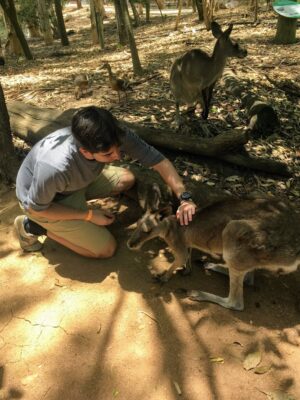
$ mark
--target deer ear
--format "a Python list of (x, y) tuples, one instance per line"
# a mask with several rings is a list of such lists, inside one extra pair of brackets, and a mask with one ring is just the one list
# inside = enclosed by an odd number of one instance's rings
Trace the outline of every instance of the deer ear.
[(229, 26), (225, 32), (224, 31), (224, 36), (229, 37), (231, 33), (233, 28), (233, 24), (229, 24)]
[(218, 39), (222, 34), (223, 33), (221, 28), (219, 24), (215, 21), (214, 20), (211, 24), (211, 28), (213, 36)]

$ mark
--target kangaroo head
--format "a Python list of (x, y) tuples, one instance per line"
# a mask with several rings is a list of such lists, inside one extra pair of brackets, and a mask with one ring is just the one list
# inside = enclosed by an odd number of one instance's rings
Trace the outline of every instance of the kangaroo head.
[(241, 47), (238, 42), (231, 39), (230, 36), (233, 28), (233, 24), (230, 24), (228, 28), (223, 32), (219, 24), (214, 20), (211, 25), (212, 32), (214, 37), (218, 39), (217, 43), (218, 43), (219, 50), (224, 57), (232, 57), (243, 58), (247, 56), (247, 50)]
[(168, 227), (168, 218), (163, 219), (166, 215), (170, 215), (172, 211), (169, 206), (155, 212), (151, 212), (147, 211), (143, 216), (137, 223), (137, 227), (136, 228), (131, 235), (127, 243), (128, 248), (132, 250), (141, 248), (142, 244), (153, 238), (164, 235), (165, 232)]

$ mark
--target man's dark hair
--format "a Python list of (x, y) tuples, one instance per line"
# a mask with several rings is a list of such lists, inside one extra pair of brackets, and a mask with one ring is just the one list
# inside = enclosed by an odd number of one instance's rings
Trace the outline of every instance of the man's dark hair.
[(113, 146), (120, 146), (120, 138), (123, 133), (116, 120), (108, 110), (93, 106), (89, 106), (80, 109), (75, 113), (72, 119), (72, 131), (73, 135), (82, 147), (86, 150), (92, 153), (107, 151)]

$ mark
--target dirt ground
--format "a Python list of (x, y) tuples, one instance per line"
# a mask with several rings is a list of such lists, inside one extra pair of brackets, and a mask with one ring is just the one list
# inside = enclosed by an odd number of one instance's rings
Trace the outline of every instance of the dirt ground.
[[(0, 192), (0, 276), (1, 280), (0, 303), (0, 399), (49, 400), (229, 400), (300, 399), (300, 299), (299, 295), (300, 273), (277, 277), (263, 271), (256, 272), (254, 286), (245, 286), (245, 310), (241, 312), (230, 311), (213, 304), (193, 302), (184, 296), (187, 289), (198, 289), (226, 296), (229, 278), (222, 274), (205, 271), (200, 262), (194, 260), (192, 274), (188, 276), (177, 275), (167, 284), (161, 285), (151, 280), (151, 269), (164, 268), (170, 261), (161, 241), (155, 240), (145, 245), (142, 251), (132, 252), (126, 246), (130, 224), (136, 220), (139, 211), (133, 201), (109, 199), (101, 205), (118, 212), (117, 222), (111, 228), (119, 243), (117, 254), (110, 261), (84, 259), (46, 238), (42, 252), (26, 254), (22, 252), (14, 236), (12, 226), (14, 219), (20, 212), (13, 187)], [(194, 16), (183, 17), (180, 33), (172, 32), (170, 26), (159, 22), (138, 29), (136, 35), (143, 63), (161, 72), (161, 79), (135, 91), (127, 104), (117, 104), (115, 93), (109, 92), (105, 77), (98, 69), (94, 75), (93, 95), (76, 101), (73, 94), (71, 74), (95, 68), (106, 59), (114, 63), (120, 71), (130, 70), (129, 54), (111, 44), (114, 39), (110, 38), (108, 50), (101, 54), (98, 49), (83, 44), (89, 41), (87, 8), (75, 12), (74, 4), (67, 12), (73, 16), (66, 25), (77, 30), (76, 36), (71, 37), (74, 54), (62, 59), (46, 58), (60, 46), (41, 50), (39, 42), (31, 43), (37, 57), (34, 63), (16, 64), (4, 71), (3, 84), (7, 100), (18, 99), (42, 106), (67, 108), (91, 104), (110, 106), (117, 116), (144, 123), (169, 124), (174, 115), (174, 104), (165, 95), (171, 57), (180, 53), (189, 40), (195, 45), (211, 49), (212, 40), (207, 32), (201, 31), (205, 38), (199, 43), (199, 27)], [(295, 155), (299, 141), (295, 133), (299, 124), (299, 107), (296, 99), (288, 100), (280, 89), (272, 87), (274, 104), (284, 122), (283, 135), (271, 142), (259, 141), (251, 143), (257, 154), (263, 153), (288, 162), (295, 172), (291, 178), (272, 177), (250, 173), (240, 174), (238, 170), (224, 166), (220, 169), (205, 162), (196, 165), (195, 160), (178, 156), (173, 160), (181, 174), (235, 194), (244, 194), (257, 191), (286, 195), (292, 201), (299, 204), (299, 169)], [(269, 39), (275, 34), (264, 24), (252, 28), (252, 41), (248, 39), (248, 46), (252, 49), (251, 68), (244, 64), (238, 71), (247, 73), (252, 85), (263, 64), (281, 66), (274, 71), (277, 77), (285, 70), (297, 79), (297, 61), (299, 57), (299, 44), (285, 49), (279, 46), (270, 49)], [(209, 124), (219, 127), (243, 123), (243, 118), (236, 101), (230, 101), (219, 87)], [(152, 40), (159, 30), (161, 38), (156, 50), (162, 54), (155, 60)], [(257, 84), (260, 94), (271, 93), (267, 82)], [(246, 32), (242, 24), (236, 29), (246, 43)], [(165, 50), (168, 42), (178, 43), (174, 51)], [(254, 51), (258, 41), (260, 55), (256, 57)], [(245, 369), (245, 358), (252, 365), (250, 370)], [(79, 35), (82, 41), (79, 51)]]
[[(132, 252), (127, 249), (126, 242), (130, 231), (127, 227), (135, 218), (137, 211), (133, 203), (120, 203), (110, 199), (104, 206), (118, 211), (118, 219), (112, 230), (119, 242), (117, 254), (110, 260), (86, 260), (46, 238), (42, 253), (25, 254), (21, 252), (12, 231), (13, 219), (19, 212), (14, 193), (9, 191), (3, 198), (7, 208), (1, 215), (1, 302), (0, 315), (1, 399), (21, 398), (25, 400), (45, 399), (49, 400), (68, 399), (84, 400), (91, 399), (131, 399), (241, 400), (269, 398), (288, 399), (283, 395), (288, 392), (295, 399), (300, 397), (299, 376), (300, 370), (299, 273), (279, 278), (264, 272), (257, 272), (254, 286), (245, 288), (245, 310), (241, 312), (230, 311), (213, 304), (191, 302), (184, 294), (186, 289), (200, 289), (225, 296), (228, 288), (228, 277), (214, 272), (208, 273), (195, 261), (192, 276), (175, 276), (169, 283), (162, 285), (152, 282), (150, 269), (162, 267), (169, 262), (161, 250), (162, 244), (156, 240), (147, 244), (142, 251)], [(246, 370), (244, 364), (245, 356), (261, 354), (261, 361), (256, 369)]]

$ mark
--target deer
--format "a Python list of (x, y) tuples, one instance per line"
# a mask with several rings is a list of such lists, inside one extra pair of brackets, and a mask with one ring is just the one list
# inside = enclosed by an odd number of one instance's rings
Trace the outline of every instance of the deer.
[(217, 22), (213, 21), (211, 25), (213, 36), (217, 39), (211, 57), (205, 52), (200, 49), (194, 49), (187, 52), (182, 56), (175, 60), (171, 68), (170, 79), (170, 85), (171, 91), (175, 99), (176, 109), (176, 120), (179, 126), (181, 125), (179, 104), (186, 104), (189, 108), (194, 107), (199, 101), (202, 105), (202, 117), (205, 121), (208, 118), (210, 105), (215, 84), (222, 75), (226, 64), (227, 58), (231, 57), (244, 58), (247, 56), (247, 50), (241, 47), (237, 42), (233, 41), (230, 37), (233, 28), (232, 24), (223, 32), (220, 26)]
[(171, 215), (164, 217), (159, 211), (144, 215), (138, 222), (127, 243), (129, 249), (134, 250), (140, 249), (144, 243), (156, 237), (163, 239), (169, 247), (174, 257), (174, 261), (169, 268), (156, 276), (160, 282), (167, 282), (178, 269), (190, 269), (188, 262), (190, 249), (195, 248), (219, 260), (224, 260), (224, 267), (228, 269), (230, 285), (228, 297), (224, 298), (210, 293), (194, 290), (188, 292), (188, 296), (191, 300), (212, 302), (229, 309), (242, 311), (244, 307), (243, 284), (246, 274), (257, 269), (263, 269), (280, 273), (289, 273), (297, 270), (300, 264), (300, 214), (290, 205), (282, 200), (265, 198), (249, 199), (230, 199), (219, 201), (197, 211), (189, 225), (180, 227), (175, 215)]

